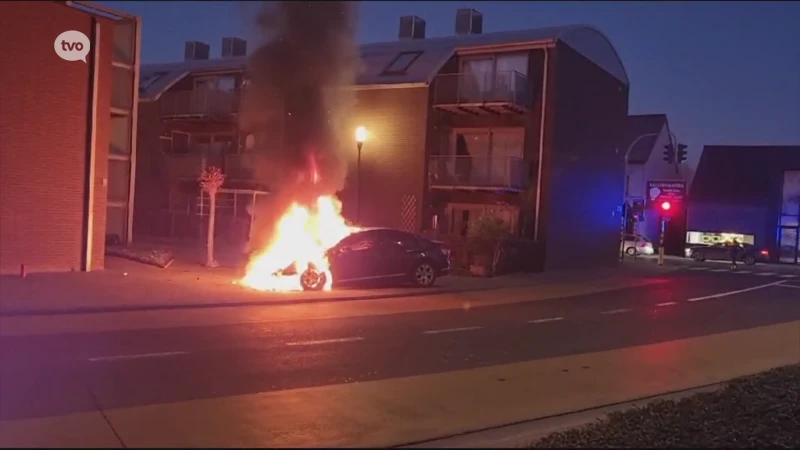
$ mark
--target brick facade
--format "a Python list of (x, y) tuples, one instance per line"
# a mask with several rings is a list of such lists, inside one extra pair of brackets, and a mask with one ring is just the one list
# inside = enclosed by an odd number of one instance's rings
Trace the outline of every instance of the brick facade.
[[(64, 30), (77, 30), (92, 36), (92, 15), (56, 2), (1, 2), (0, 7), (0, 60), (13, 62), (13, 70), (0, 70), (0, 273), (16, 273), (24, 263), (30, 271), (58, 271), (81, 270), (83, 257), (84, 209), (88, 130), (88, 116), (90, 112), (91, 64), (62, 61), (54, 52), (53, 41)], [(107, 163), (110, 133), (109, 120), (113, 21), (98, 16), (101, 47), (92, 50), (87, 61), (97, 52), (100, 56), (94, 184), (93, 245), (92, 269), (103, 268)]]

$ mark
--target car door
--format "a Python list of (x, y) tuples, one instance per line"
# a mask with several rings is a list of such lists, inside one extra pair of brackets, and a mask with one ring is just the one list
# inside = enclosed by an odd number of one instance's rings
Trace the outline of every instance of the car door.
[(379, 255), (376, 259), (376, 264), (380, 277), (395, 278), (404, 277), (412, 270), (415, 258), (421, 251), (420, 242), (414, 235), (397, 230), (383, 230), (379, 237), (380, 247)]
[(375, 277), (378, 274), (375, 266), (376, 256), (379, 250), (374, 233), (368, 232), (353, 234), (344, 239), (332, 249), (331, 262), (331, 269), (335, 283), (342, 283)]
[(729, 259), (730, 255), (729, 246), (723, 243), (718, 243), (709, 247), (706, 251), (706, 259), (711, 259), (720, 260)]

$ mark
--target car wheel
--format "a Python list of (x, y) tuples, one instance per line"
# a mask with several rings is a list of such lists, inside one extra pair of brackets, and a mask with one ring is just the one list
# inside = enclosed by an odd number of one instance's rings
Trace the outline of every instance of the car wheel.
[(308, 269), (301, 274), (300, 279), (301, 285), (304, 291), (318, 291), (323, 289), (327, 281), (327, 276), (324, 272), (320, 272), (312, 269)]
[(755, 257), (751, 255), (748, 255), (744, 257), (743, 262), (746, 265), (753, 265), (757, 262), (756, 261)]
[(424, 262), (417, 265), (414, 270), (412, 274), (412, 280), (417, 286), (426, 287), (432, 286), (436, 280), (436, 272), (434, 268), (429, 262)]
[(631, 256), (634, 256), (636, 253), (636, 249), (633, 247), (629, 247), (626, 249), (626, 253)]
[(693, 252), (692, 255), (692, 259), (693, 257), (694, 261), (701, 262), (705, 260), (705, 258), (703, 254), (699, 252)]

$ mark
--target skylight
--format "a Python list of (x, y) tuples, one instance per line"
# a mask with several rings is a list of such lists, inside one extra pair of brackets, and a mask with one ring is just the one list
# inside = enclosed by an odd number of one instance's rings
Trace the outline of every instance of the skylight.
[(140, 80), (140, 90), (146, 90), (167, 73), (165, 72), (156, 72), (149, 75)]
[(405, 74), (409, 67), (421, 56), (423, 52), (419, 51), (413, 52), (405, 52), (398, 54), (395, 58), (384, 70), (382, 74), (388, 75), (393, 74)]

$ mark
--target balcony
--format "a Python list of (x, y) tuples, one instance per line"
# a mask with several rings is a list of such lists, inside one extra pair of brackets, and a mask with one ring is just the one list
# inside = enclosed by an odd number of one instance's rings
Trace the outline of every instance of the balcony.
[(224, 168), (226, 176), (227, 177), (232, 180), (255, 180), (255, 166), (257, 163), (257, 155), (250, 153), (245, 153), (243, 154), (226, 154), (224, 157)]
[(162, 118), (169, 118), (230, 120), (239, 110), (239, 92), (208, 90), (191, 90), (185, 91), (166, 92), (160, 100)]
[(203, 157), (198, 154), (164, 154), (162, 161), (162, 172), (165, 178), (169, 180), (196, 180), (199, 176), (204, 166)]
[(527, 164), (522, 158), (514, 157), (489, 157), (451, 156), (431, 156), (429, 163), (429, 184), (431, 188), (440, 189), (460, 190), (509, 191), (520, 192), (528, 186), (528, 175)]
[(530, 87), (528, 78), (517, 71), (500, 71), (496, 72), (444, 74), (435, 77), (433, 105), (435, 109), (455, 114), (485, 115), (490, 114), (502, 115), (509, 114), (521, 115), (529, 110), (531, 103)]

